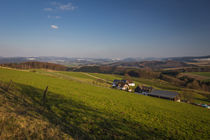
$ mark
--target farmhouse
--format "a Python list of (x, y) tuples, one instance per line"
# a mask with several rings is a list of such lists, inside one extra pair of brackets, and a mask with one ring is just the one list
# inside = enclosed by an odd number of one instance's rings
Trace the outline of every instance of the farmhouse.
[(175, 101), (180, 102), (179, 94), (176, 92), (170, 91), (156, 90), (151, 91), (153, 92), (148, 93), (148, 96), (151, 96), (161, 98)]
[(119, 80), (115, 79), (113, 82), (113, 85), (111, 86), (117, 86), (119, 82), (122, 82), (128, 84), (130, 86), (135, 86), (135, 83), (133, 81), (129, 80)]
[(128, 90), (129, 89), (129, 85), (128, 84), (123, 82), (119, 82), (117, 88), (121, 90)]
[(135, 86), (135, 83), (133, 81), (129, 80), (120, 80), (125, 83), (126, 83), (130, 86)]
[(132, 90), (131, 91), (130, 86), (135, 86), (135, 83), (132, 82), (128, 80), (119, 80), (115, 79), (113, 82), (112, 87), (115, 88), (122, 90), (128, 91), (131, 92)]
[(142, 86), (138, 86), (135, 88), (135, 92), (140, 93), (147, 93), (151, 92), (153, 88), (152, 87)]
[(119, 82), (121, 81), (116, 79), (113, 81), (112, 87), (117, 87)]

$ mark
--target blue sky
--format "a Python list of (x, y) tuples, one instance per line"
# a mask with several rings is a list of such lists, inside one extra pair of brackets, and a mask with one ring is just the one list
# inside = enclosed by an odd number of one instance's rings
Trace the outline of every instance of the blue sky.
[(134, 57), (160, 57), (189, 56), (210, 55), (210, 0), (0, 0), (0, 56), (54, 56), (77, 57), (117, 58)]

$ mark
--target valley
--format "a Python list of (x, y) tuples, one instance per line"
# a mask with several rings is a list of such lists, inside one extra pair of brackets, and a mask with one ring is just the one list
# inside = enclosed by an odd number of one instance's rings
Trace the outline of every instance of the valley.
[[(119, 139), (123, 138), (134, 139), (152, 139), (156, 138), (161, 139), (181, 139), (185, 138), (208, 139), (209, 133), (209, 110), (204, 108), (199, 107), (184, 103), (179, 103), (162, 99), (131, 93), (110, 88), (109, 84), (99, 80), (94, 77), (99, 77), (111, 82), (114, 78), (120, 78), (122, 76), (102, 74), (85, 74), (81, 72), (70, 72), (48, 71), (39, 69), (22, 71), (10, 69), (0, 68), (1, 96), (10, 95), (4, 90), (3, 85), (8, 85), (11, 79), (13, 83), (10, 90), (14, 96), (6, 100), (1, 100), (1, 106), (5, 106), (3, 102), (10, 102), (7, 100), (15, 100), (16, 106), (20, 106), (22, 100), (27, 100), (27, 102), (33, 109), (22, 107), (22, 110), (6, 110), (7, 113), (20, 113), (24, 117), (35, 117), (43, 121), (45, 121), (56, 131), (55, 135), (69, 139), (108, 139), (112, 138)], [(48, 86), (47, 101), (45, 107), (42, 106), (42, 97), (46, 86)], [(30, 131), (25, 136), (38, 138), (40, 134), (35, 131)], [(11, 134), (10, 129), (4, 128), (7, 126), (3, 126), (2, 130), (3, 134)], [(147, 81), (142, 79), (138, 82), (150, 85), (153, 81)], [(13, 120), (2, 120), (1, 125), (2, 124)], [(22, 126), (18, 126), (20, 131), (25, 131)], [(20, 123), (18, 118), (14, 118), (16, 122)], [(3, 138), (8, 138), (2, 134)], [(39, 110), (43, 110), (44, 107), (44, 112)]]

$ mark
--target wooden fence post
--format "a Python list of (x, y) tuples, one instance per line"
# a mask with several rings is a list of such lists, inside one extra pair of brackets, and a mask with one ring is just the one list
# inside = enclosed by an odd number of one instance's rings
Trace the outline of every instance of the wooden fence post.
[(8, 92), (12, 84), (12, 80), (10, 80), (10, 82), (6, 90)]
[(46, 103), (46, 95), (48, 90), (48, 86), (47, 86), (44, 92), (42, 101), (43, 105), (44, 107)]

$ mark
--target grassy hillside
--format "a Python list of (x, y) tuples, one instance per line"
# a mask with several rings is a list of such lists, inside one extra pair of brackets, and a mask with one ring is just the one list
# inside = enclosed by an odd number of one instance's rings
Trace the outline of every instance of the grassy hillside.
[[(109, 88), (106, 84), (83, 73), (75, 73), (40, 71), (21, 71), (5, 69), (0, 68), (0, 80), (4, 83), (8, 84), (11, 79), (14, 83), (14, 95), (19, 94), (20, 100), (28, 99), (33, 108), (43, 109), (42, 102), (43, 93), (46, 86), (49, 86), (49, 90), (47, 94), (47, 100), (45, 112), (34, 109), (32, 114), (36, 113), (35, 118), (45, 121), (54, 129), (54, 128), (64, 133), (64, 134), (59, 133), (57, 136), (64, 136), (65, 133), (75, 139), (209, 139), (210, 111), (204, 108), (202, 108), (183, 103), (178, 103), (170, 101), (121, 91)], [(31, 109), (26, 109), (25, 112), (24, 117), (31, 117)], [(43, 135), (45, 139), (49, 133), (47, 130)], [(9, 133), (12, 129), (7, 129), (3, 131), (7, 131)], [(0, 126), (2, 129), (8, 125)], [(17, 104), (21, 104), (18, 99)], [(3, 122), (2, 116), (0, 121)], [(10, 132), (13, 136), (14, 132)], [(3, 103), (1, 105), (4, 109)], [(0, 94), (4, 94), (1, 91)], [(26, 134), (26, 136), (31, 136)]]
[(210, 80), (210, 72), (192, 72), (192, 74), (203, 76), (208, 77)]
[[(152, 86), (159, 89), (173, 90), (177, 90), (180, 89), (170, 84), (169, 83), (162, 80), (156, 79), (146, 79), (142, 78), (128, 77), (132, 80), (135, 81), (136, 84), (142, 84), (150, 86)], [(92, 73), (91, 73), (89, 74), (92, 75), (96, 76), (100, 78), (106, 79), (106, 80), (111, 82), (115, 79), (126, 79), (126, 77), (124, 76), (109, 74)]]
[[(182, 101), (183, 100), (186, 100), (186, 97), (190, 95), (194, 103), (200, 103), (209, 104), (210, 102), (209, 98), (206, 96), (209, 96), (210, 94), (209, 92), (207, 92), (199, 90), (190, 89), (177, 87), (165, 81), (158, 79), (146, 79), (142, 78), (128, 77), (131, 79), (136, 83), (136, 87), (138, 85), (142, 85), (151, 86), (156, 89), (165, 90), (174, 91), (178, 92), (181, 96)], [(101, 78), (102, 78), (106, 80), (111, 82), (112, 81), (115, 79), (126, 79), (126, 77), (124, 76), (109, 74), (91, 73), (88, 74)]]
[(62, 130), (60, 126), (57, 126), (49, 121), (48, 119), (44, 117), (45, 115), (43, 114), (51, 114), (48, 110), (44, 110), (43, 106), (42, 106), (33, 100), (28, 95), (23, 92), (20, 92), (18, 89), (19, 87), (13, 84), (10, 86), (10, 90), (6, 91), (8, 84), (1, 81), (0, 84), (0, 139), (2, 140), (13, 139), (72, 139), (70, 136), (63, 131)]

